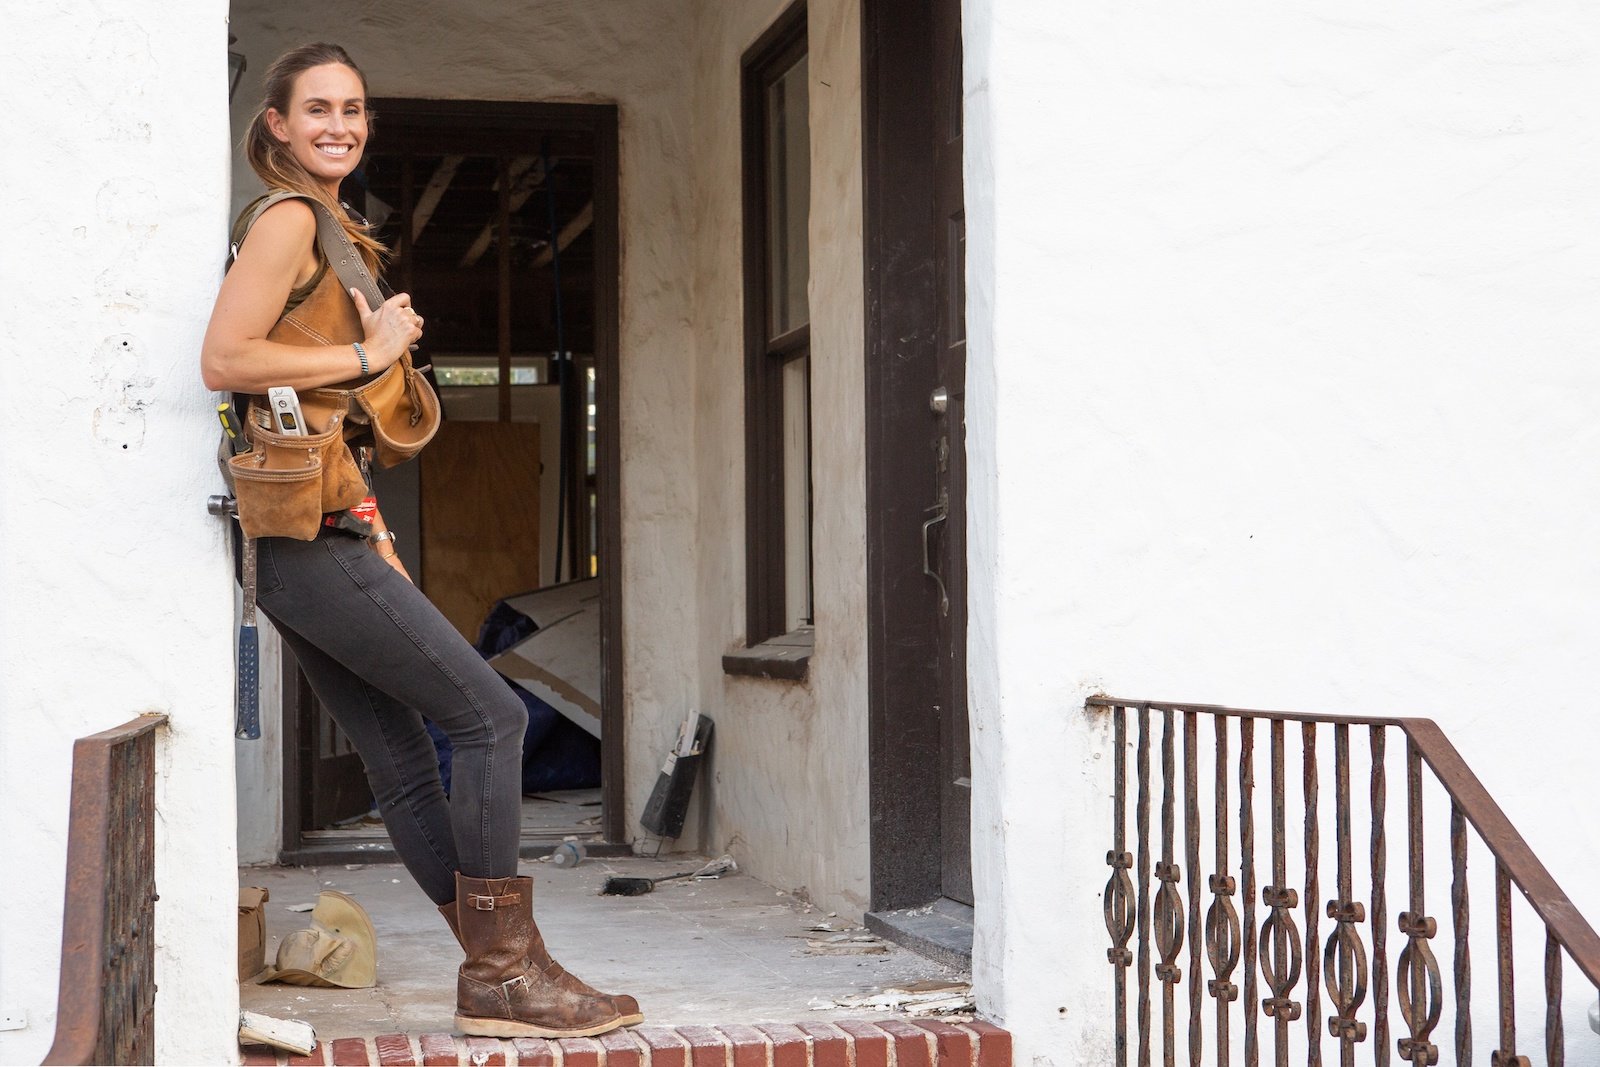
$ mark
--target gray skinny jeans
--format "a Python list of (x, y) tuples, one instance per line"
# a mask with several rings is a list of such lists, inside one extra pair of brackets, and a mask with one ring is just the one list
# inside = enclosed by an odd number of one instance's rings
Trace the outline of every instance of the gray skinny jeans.
[[(521, 813), (521, 759), (528, 714), (520, 699), (416, 587), (399, 574), (359, 537), (327, 531), (312, 542), (263, 537), (258, 544), (258, 603), (294, 654), (317, 696), (360, 753), (379, 810), (398, 855), (420, 887), (439, 905), (455, 900), (455, 872), (486, 879), (516, 875)], [(454, 745), (452, 795), (443, 793), (434, 745), (424, 729), (424, 717), (443, 729)]]

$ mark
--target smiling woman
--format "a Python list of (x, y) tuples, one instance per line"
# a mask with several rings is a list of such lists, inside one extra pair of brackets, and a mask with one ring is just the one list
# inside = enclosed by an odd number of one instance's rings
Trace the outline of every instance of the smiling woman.
[(342, 46), (312, 43), (285, 54), (266, 71), (264, 99), (244, 138), (247, 160), (270, 190), (297, 194), (297, 198), (279, 198), (261, 211), (246, 209), (247, 226), (235, 228), (236, 257), (219, 294), (202, 349), (202, 375), (208, 388), (258, 394), (278, 385), (301, 389), (338, 384), (388, 369), (420, 336), (423, 323), (407, 294), (395, 294), (374, 310), (357, 291), (337, 308), (351, 336), (346, 343), (332, 343), (325, 328), (314, 333), (315, 345), (281, 344), (271, 331), (282, 315), (312, 298), (319, 282), (333, 282), (318, 241), (312, 203), (327, 218), (336, 220), (371, 272), (377, 274), (385, 250), (365, 225), (347, 214), (338, 198), (340, 182), (358, 166), (371, 129), (365, 78)]
[[(406, 575), (366, 476), (370, 458), (388, 466), (419, 451), (432, 429), (407, 452), (395, 448), (406, 419), (391, 414), (407, 403), (413, 428), (430, 405), (437, 426), (437, 402), (408, 357), (424, 326), (405, 292), (373, 305), (384, 246), (339, 202), (339, 184), (359, 166), (371, 130), (365, 77), (337, 45), (313, 44), (286, 53), (267, 71), (265, 98), (245, 137), (247, 158), (270, 192), (246, 210), (234, 230), (233, 259), (217, 299), (201, 354), (204, 381), (209, 388), (253, 395), (242, 420), (248, 450), (231, 461), (247, 543), (241, 571), (317, 696), (358, 752), (395, 850), (467, 951), (458, 975), (456, 1027), (469, 1035), (559, 1037), (595, 1035), (643, 1018), (633, 997), (598, 993), (551, 960), (531, 914), (531, 882), (517, 874), (524, 704)], [(446, 732), (454, 748), (452, 791), (446, 798), (425, 719)], [(296, 423), (272, 428), (261, 393), (294, 400)], [(293, 501), (262, 493), (262, 483), (277, 487), (309, 484)], [(292, 504), (304, 523), (264, 521)], [(242, 505), (252, 481), (260, 506), (248, 514)], [(358, 257), (368, 271), (350, 271)]]
[(297, 81), (296, 92), (300, 98), (291, 100), (287, 113), (272, 108), (267, 116), (268, 129), (278, 141), (287, 146), (307, 172), (324, 183), (336, 194), (338, 185), (359, 155), (368, 133), (368, 118), (364, 99), (365, 89), (355, 71), (341, 64), (331, 63), (306, 70)]

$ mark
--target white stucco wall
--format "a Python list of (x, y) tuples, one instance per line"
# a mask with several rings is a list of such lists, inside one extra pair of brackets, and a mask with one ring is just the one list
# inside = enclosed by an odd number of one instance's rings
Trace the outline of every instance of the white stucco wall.
[(700, 458), (698, 569), (702, 627), (698, 664), (708, 710), (716, 720), (708, 848), (730, 849), (759, 876), (777, 885), (802, 890), (831, 910), (860, 915), (868, 902), (865, 526), (861, 197), (859, 4), (854, 0), (813, 0), (808, 4), (811, 152), (810, 288), (813, 413), (813, 541), (816, 647), (805, 683), (725, 676), (720, 657), (745, 644), (743, 315), (740, 120), (741, 56), (789, 5), (778, 0), (742, 4), (702, 3), (697, 10), (695, 103), (696, 223), (695, 295), (697, 448)]
[(112, 11), (83, 0), (21, 0), (8, 6), (0, 48), (0, 140), (8, 146), (6, 190), (0, 204), (0, 391), (11, 400), (0, 426), (0, 814), (8, 860), (0, 866), (0, 1014), (27, 1024), (0, 1034), (0, 1062), (38, 1062), (51, 1045), (55, 1023), (72, 742), (151, 710), (170, 715), (157, 756), (156, 1059), (164, 1063), (229, 1063), (236, 1055), (231, 612), (223, 525), (204, 511), (204, 497), (215, 490), (215, 419), (198, 379), (197, 352), (221, 262), (195, 249), (218, 249), (224, 234), (228, 175), (224, 4), (215, 0), (127, 0)]
[[(1591, 695), (1600, 672), (1600, 506), (1595, 414), (1600, 398), (1600, 140), (1593, 103), (1600, 88), (1600, 16), (1581, 4), (1397, 7), (1299, 2), (1261, 10), (969, 0), (967, 16), (972, 637), (976, 868), (981, 911), (976, 966), (983, 1006), (1018, 1032), (1018, 1063), (1105, 1063), (1110, 985), (1099, 902), (1109, 821), (1106, 735), (1080, 708), (1092, 691), (1272, 708), (1427, 715), (1437, 719), (1582, 911), (1600, 917), (1600, 827), (1569, 799), (1589, 796), (1600, 740)], [(1575, 1013), (1566, 1022), (1573, 1062), (1596, 1061), (1595, 1038)], [(1570, 1007), (1592, 1001), (1569, 969)], [(1521, 1028), (1537, 1047), (1543, 1015), (1530, 1014)], [(1537, 998), (1540, 972), (1524, 969), (1521, 988)], [(1448, 898), (1434, 882), (1434, 913), (1448, 913)]]

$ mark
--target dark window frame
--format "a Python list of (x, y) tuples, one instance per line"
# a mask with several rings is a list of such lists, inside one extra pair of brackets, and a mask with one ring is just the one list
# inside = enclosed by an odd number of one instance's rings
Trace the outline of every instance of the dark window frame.
[(768, 256), (767, 90), (808, 52), (806, 2), (798, 0), (743, 54), (741, 85), (741, 140), (743, 215), (743, 287), (744, 291), (747, 644), (753, 647), (787, 633), (783, 412), (783, 371), (787, 362), (810, 355), (810, 321), (774, 339), (768, 335), (773, 312), (769, 305)]

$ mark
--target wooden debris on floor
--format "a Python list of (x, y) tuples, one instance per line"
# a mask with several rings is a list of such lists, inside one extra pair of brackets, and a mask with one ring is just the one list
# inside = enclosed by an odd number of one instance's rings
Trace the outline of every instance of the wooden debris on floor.
[(887, 954), (890, 950), (888, 944), (873, 934), (862, 932), (846, 932), (820, 938), (806, 938), (806, 952), (812, 954), (845, 955)]
[(975, 1009), (970, 983), (932, 980), (885, 987), (878, 992), (831, 999), (817, 998), (810, 1005), (813, 1010), (864, 1010), (901, 1013), (913, 1017), (938, 1016), (944, 1018), (972, 1015)]
[(284, 1020), (249, 1011), (241, 1011), (239, 1025), (239, 1044), (263, 1044), (305, 1056), (315, 1050), (317, 1042), (314, 1028), (308, 1023), (292, 1020)]

